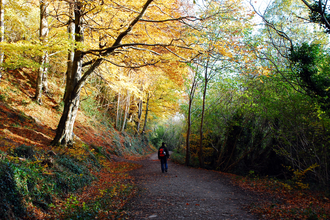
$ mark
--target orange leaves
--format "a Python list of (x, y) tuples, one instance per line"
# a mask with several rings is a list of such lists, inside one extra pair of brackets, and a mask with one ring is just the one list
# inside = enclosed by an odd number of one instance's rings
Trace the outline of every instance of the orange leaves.
[(113, 173), (121, 173), (126, 172), (139, 168), (141, 165), (133, 163), (125, 162), (115, 162), (106, 160), (102, 162), (102, 164), (108, 172)]
[(107, 160), (102, 162), (104, 168), (97, 172), (93, 171), (93, 174), (98, 177), (98, 180), (94, 182), (89, 186), (84, 187), (81, 192), (70, 196), (63, 201), (57, 201), (56, 205), (53, 206), (52, 217), (67, 218), (72, 213), (82, 211), (89, 211), (94, 218), (103, 219), (116, 219), (120, 216), (126, 215), (126, 212), (121, 210), (127, 202), (136, 192), (136, 190), (126, 172), (137, 167), (137, 165), (125, 162), (116, 162)]
[(312, 215), (316, 217), (316, 219), (328, 219), (330, 216), (330, 203), (328, 199), (324, 199), (323, 193), (318, 193), (305, 190), (295, 190), (289, 189), (282, 183), (276, 180), (264, 179), (259, 179), (239, 178), (232, 176), (232, 181), (236, 184), (245, 189), (256, 192), (261, 195), (268, 198), (273, 198), (270, 200), (261, 200), (256, 203), (254, 207), (250, 207), (254, 213), (260, 214), (266, 219), (309, 219)]

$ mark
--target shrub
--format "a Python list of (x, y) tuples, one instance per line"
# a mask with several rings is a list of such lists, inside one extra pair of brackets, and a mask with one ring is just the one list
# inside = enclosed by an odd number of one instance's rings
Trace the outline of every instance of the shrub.
[(10, 154), (17, 157), (22, 157), (33, 160), (35, 159), (35, 154), (36, 154), (34, 149), (32, 148), (34, 147), (28, 146), (27, 146), (23, 144), (24, 145), (21, 145), (13, 150)]
[(15, 168), (12, 164), (8, 163), (10, 162), (0, 161), (0, 219), (12, 219), (12, 216), (19, 216), (23, 217), (26, 215), (26, 211), (23, 205), (22, 200), (22, 196), (15, 182), (16, 178), (14, 178), (14, 172)]
[[(94, 155), (88, 154), (84, 160), (79, 160), (71, 156), (59, 154), (52, 159), (45, 151), (37, 151), (29, 146), (22, 145), (12, 150), (9, 156), (1, 152), (0, 159), (0, 219), (8, 219), (23, 218), (31, 213), (26, 208), (28, 204), (32, 204), (41, 208), (46, 211), (55, 198), (66, 193), (73, 192), (91, 183), (97, 178), (90, 173), (89, 168), (94, 169), (99, 169), (95, 164), (99, 164), (98, 159)], [(23, 157), (27, 159), (21, 160), (17, 157)]]
[(0, 94), (0, 101), (6, 102), (4, 101), (6, 101), (6, 97), (2, 94)]
[(181, 154), (177, 152), (173, 152), (170, 157), (172, 161), (180, 164), (184, 164), (185, 162), (185, 155)]
[(80, 188), (91, 183), (95, 178), (90, 172), (87, 167), (88, 166), (81, 164), (83, 163), (74, 158), (69, 156), (63, 155), (64, 156), (60, 156), (56, 159), (56, 163), (61, 166), (61, 171), (56, 171), (55, 177), (56, 183), (56, 187), (65, 191), (65, 192), (74, 191), (75, 191)]

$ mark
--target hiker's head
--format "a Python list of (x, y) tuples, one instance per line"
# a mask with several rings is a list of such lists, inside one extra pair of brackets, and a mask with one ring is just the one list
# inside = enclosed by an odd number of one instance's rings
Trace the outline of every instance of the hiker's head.
[(163, 141), (162, 143), (162, 147), (165, 147), (165, 143)]

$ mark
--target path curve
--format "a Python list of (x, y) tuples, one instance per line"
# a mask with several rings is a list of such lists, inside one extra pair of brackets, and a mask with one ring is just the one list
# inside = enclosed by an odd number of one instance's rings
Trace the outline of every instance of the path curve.
[(157, 153), (153, 153), (147, 160), (138, 161), (142, 166), (142, 168), (135, 170), (130, 173), (138, 184), (139, 191), (138, 195), (133, 198), (128, 205), (129, 215), (129, 219), (157, 219), (175, 220), (180, 219), (199, 220), (210, 219), (214, 220), (231, 219), (242, 219), (247, 220), (258, 219), (242, 208), (253, 200), (241, 190), (235, 187), (230, 185), (228, 179), (219, 173), (212, 171), (192, 168), (176, 164), (169, 160), (169, 168), (167, 173), (162, 173), (159, 160), (157, 158)]

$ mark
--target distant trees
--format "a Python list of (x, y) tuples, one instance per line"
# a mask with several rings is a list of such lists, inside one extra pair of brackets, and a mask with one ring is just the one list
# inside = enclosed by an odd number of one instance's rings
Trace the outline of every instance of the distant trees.
[[(191, 77), (192, 81), (188, 93), (188, 109), (185, 114), (187, 119), (186, 148), (186, 164), (190, 165), (190, 152), (191, 154), (190, 140), (192, 128), (191, 122), (192, 112), (196, 111), (199, 113), (200, 121), (198, 129), (199, 136), (198, 145), (198, 149), (194, 149), (198, 155), (199, 166), (204, 168), (204, 150), (208, 147), (207, 151), (211, 153), (210, 146), (205, 145), (205, 134), (209, 133), (209, 128), (204, 128), (205, 120), (205, 114), (209, 107), (213, 105), (213, 100), (208, 101), (209, 98), (208, 91), (214, 87), (217, 80), (223, 80), (220, 78), (231, 71), (232, 66), (231, 62), (235, 63), (235, 57), (240, 50), (244, 49), (241, 43), (244, 31), (247, 31), (250, 27), (248, 23), (252, 16), (244, 7), (242, 3), (227, 1), (208, 1), (206, 5), (201, 7), (202, 17), (209, 17), (211, 18), (197, 24), (195, 28), (201, 30), (196, 33), (196, 38), (203, 53), (199, 58), (194, 60), (192, 64), (192, 71), (195, 76)], [(195, 92), (198, 93), (198, 102), (193, 105), (193, 100), (195, 96)], [(199, 88), (196, 87), (199, 83)]]

